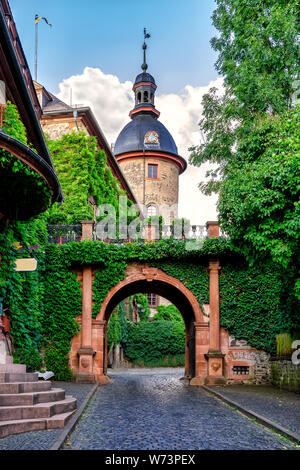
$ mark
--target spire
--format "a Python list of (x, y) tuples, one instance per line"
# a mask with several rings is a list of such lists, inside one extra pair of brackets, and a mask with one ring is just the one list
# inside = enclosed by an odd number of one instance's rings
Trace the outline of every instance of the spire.
[(146, 28), (144, 28), (144, 40), (143, 47), (142, 45), (143, 51), (144, 61), (141, 67), (145, 73), (148, 67), (148, 66), (146, 62), (146, 50), (147, 48), (146, 39), (150, 38), (150, 34), (146, 32)]

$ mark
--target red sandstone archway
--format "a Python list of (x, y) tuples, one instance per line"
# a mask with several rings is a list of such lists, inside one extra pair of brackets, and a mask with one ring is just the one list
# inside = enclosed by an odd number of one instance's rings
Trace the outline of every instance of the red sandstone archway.
[[(141, 288), (143, 292), (153, 292), (162, 295), (169, 300), (178, 304), (178, 299), (181, 295), (186, 301), (193, 313), (193, 318), (195, 322), (203, 322), (203, 314), (197, 300), (190, 290), (186, 288), (182, 282), (166, 274), (158, 268), (152, 268), (143, 265), (139, 266), (137, 264), (134, 268), (135, 272), (129, 272), (125, 279), (119, 282), (116, 286), (111, 289), (102, 305), (99, 313), (97, 316), (97, 320), (103, 320), (108, 321), (113, 310), (120, 301), (131, 295), (131, 291)], [(177, 291), (180, 295), (174, 297), (174, 292)], [(185, 316), (183, 312), (181, 312), (184, 319), (185, 321)]]
[(106, 346), (107, 326), (110, 316), (117, 305), (126, 298), (137, 293), (146, 293), (151, 292), (164, 297), (171, 301), (180, 311), (184, 320), (186, 329), (186, 351), (185, 374), (189, 378), (198, 377), (202, 377), (203, 381), (207, 374), (207, 364), (204, 354), (208, 351), (209, 345), (209, 338), (208, 323), (204, 321), (203, 314), (196, 298), (190, 290), (180, 281), (166, 274), (158, 268), (152, 268), (146, 265), (132, 264), (127, 267), (125, 279), (121, 281), (110, 290), (101, 307), (101, 309), (96, 319), (92, 323), (92, 346), (95, 353), (93, 364), (93, 372), (98, 382), (107, 382), (107, 355)]

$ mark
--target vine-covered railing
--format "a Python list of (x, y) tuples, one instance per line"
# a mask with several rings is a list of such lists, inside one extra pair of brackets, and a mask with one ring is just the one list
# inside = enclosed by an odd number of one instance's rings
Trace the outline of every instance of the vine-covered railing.
[(73, 241), (81, 241), (82, 233), (82, 224), (76, 225), (48, 225), (48, 243), (63, 244)]
[[(184, 240), (199, 240), (207, 237), (207, 229), (205, 225), (194, 225), (179, 227), (172, 225), (153, 225), (147, 224), (141, 224), (135, 234), (130, 228), (123, 226), (118, 228), (114, 231), (107, 225), (98, 224), (93, 231), (93, 239), (109, 243), (120, 244), (136, 242), (143, 242), (151, 240), (173, 239)], [(62, 244), (72, 241), (81, 241), (82, 235), (82, 225), (48, 225), (48, 231), (49, 235), (48, 240), (49, 243)]]

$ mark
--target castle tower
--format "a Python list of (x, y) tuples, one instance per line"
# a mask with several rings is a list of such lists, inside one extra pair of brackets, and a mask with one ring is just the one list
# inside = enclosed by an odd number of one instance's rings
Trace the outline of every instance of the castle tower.
[(146, 39), (151, 36), (144, 31), (145, 40), (143, 46), (144, 60), (141, 73), (137, 75), (133, 88), (135, 95), (135, 105), (129, 115), (131, 120), (120, 133), (116, 141), (114, 149), (115, 156), (139, 203), (147, 207), (147, 217), (155, 215), (162, 215), (166, 224), (170, 224), (172, 219), (178, 216), (177, 210), (178, 200), (179, 175), (185, 171), (187, 165), (185, 160), (178, 153), (177, 147), (172, 136), (163, 124), (158, 120), (160, 113), (155, 107), (155, 94), (157, 86), (152, 75), (147, 72), (146, 53)]

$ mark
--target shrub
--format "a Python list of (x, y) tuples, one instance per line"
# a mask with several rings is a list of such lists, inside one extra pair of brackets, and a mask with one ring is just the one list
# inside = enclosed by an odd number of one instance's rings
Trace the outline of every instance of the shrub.
[(157, 321), (153, 322), (128, 323), (128, 334), (126, 343), (123, 345), (126, 358), (132, 362), (139, 361), (144, 361), (145, 364), (150, 362), (159, 360), (163, 358), (167, 355), (185, 354), (185, 333), (184, 324), (179, 322), (165, 321)]

